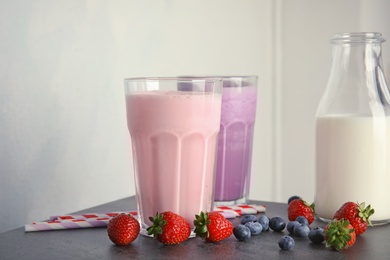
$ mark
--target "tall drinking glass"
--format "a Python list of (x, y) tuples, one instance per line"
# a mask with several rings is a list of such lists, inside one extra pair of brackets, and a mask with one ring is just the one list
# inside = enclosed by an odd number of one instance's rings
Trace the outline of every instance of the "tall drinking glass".
[(251, 171), (252, 154), (257, 98), (257, 76), (225, 76), (223, 80), (222, 105), (222, 111), (219, 138), (216, 181), (215, 192), (215, 203), (227, 205), (234, 204), (246, 203), (249, 195)]
[(141, 226), (141, 234), (147, 235), (147, 227), (151, 225), (149, 218), (158, 212), (171, 211), (185, 217), (193, 229), (194, 216), (201, 211), (211, 211), (213, 207), (215, 173), (216, 165), (216, 156), (221, 113), (221, 102), (222, 80), (217, 78), (129, 78), (124, 80), (126, 101), (128, 129), (131, 135), (136, 192), (138, 215)]

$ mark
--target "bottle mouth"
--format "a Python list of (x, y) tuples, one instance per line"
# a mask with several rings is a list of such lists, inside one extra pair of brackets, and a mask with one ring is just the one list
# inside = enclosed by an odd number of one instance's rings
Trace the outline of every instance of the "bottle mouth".
[(336, 34), (332, 37), (330, 42), (333, 44), (380, 44), (384, 42), (385, 40), (386, 39), (382, 38), (382, 34), (378, 32), (350, 32), (348, 33), (338, 33)]

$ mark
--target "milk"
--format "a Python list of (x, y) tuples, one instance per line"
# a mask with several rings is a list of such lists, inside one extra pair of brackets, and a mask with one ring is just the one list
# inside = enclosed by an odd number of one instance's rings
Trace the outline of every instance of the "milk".
[(132, 142), (135, 171), (136, 190), (138, 203), (139, 217), (144, 229), (151, 224), (149, 217), (154, 216), (156, 212), (171, 211), (183, 216), (193, 226), (194, 216), (202, 211), (211, 211), (213, 207), (215, 168), (216, 153), (221, 111), (221, 96), (194, 92), (177, 92), (149, 91), (127, 95), (127, 106), (128, 126)]
[(375, 214), (370, 219), (373, 221), (382, 221), (390, 218), (390, 208), (389, 204), (390, 192), (390, 118), (386, 117), (365, 117), (343, 116), (327, 116), (317, 118), (316, 153), (317, 166), (316, 191), (315, 201), (316, 207), (316, 212), (321, 218), (332, 219), (334, 214), (342, 204), (348, 201), (357, 202), (364, 202), (371, 205), (375, 210)]

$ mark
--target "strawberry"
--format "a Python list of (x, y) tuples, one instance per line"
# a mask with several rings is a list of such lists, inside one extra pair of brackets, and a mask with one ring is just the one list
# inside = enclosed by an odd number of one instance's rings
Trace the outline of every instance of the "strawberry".
[(355, 243), (356, 239), (356, 234), (354, 230), (352, 225), (348, 221), (343, 219), (339, 220), (334, 219), (324, 227), (324, 237), (326, 242), (326, 246), (333, 248), (339, 251), (347, 248), (351, 246)]
[(371, 225), (370, 216), (374, 213), (374, 209), (371, 208), (371, 204), (366, 207), (364, 201), (363, 203), (345, 202), (335, 214), (333, 218), (336, 219), (344, 219), (349, 220), (350, 223), (353, 227), (356, 233), (356, 235), (360, 235), (364, 233), (365, 232), (368, 225)]
[(117, 245), (127, 245), (134, 241), (138, 237), (140, 230), (140, 225), (138, 221), (132, 215), (122, 213), (110, 219), (110, 220), (107, 226), (107, 230), (108, 236), (113, 243)]
[(170, 211), (167, 211), (160, 214), (157, 212), (155, 217), (149, 217), (150, 221), (154, 224), (147, 228), (148, 235), (152, 235), (156, 238), (162, 243), (167, 245), (178, 244), (185, 241), (189, 238), (191, 232), (190, 225), (185, 218), (181, 216)]
[(208, 242), (217, 242), (223, 240), (227, 238), (232, 234), (233, 230), (233, 226), (231, 222), (227, 220), (224, 216), (217, 212), (213, 212), (209, 213), (200, 212), (200, 214), (195, 216), (194, 224), (195, 226), (195, 232), (196, 236), (200, 237)]
[(314, 215), (315, 211), (314, 208), (314, 204), (309, 205), (302, 199), (293, 199), (288, 206), (288, 219), (291, 221), (295, 221), (297, 217), (301, 216), (305, 217), (308, 221), (310, 226), (310, 224), (314, 221)]

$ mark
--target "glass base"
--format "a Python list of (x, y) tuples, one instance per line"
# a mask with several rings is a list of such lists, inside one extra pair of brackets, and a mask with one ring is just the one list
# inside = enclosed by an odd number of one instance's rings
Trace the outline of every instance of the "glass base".
[(242, 204), (246, 204), (247, 202), (247, 198), (244, 197), (236, 200), (224, 201), (214, 201), (214, 206), (229, 206)]
[[(378, 226), (388, 224), (390, 223), (390, 219), (387, 219), (383, 220), (371, 220), (371, 222), (372, 226)], [(317, 219), (323, 222), (327, 223), (331, 222), (331, 220), (326, 218), (323, 218), (319, 216), (316, 216)]]

